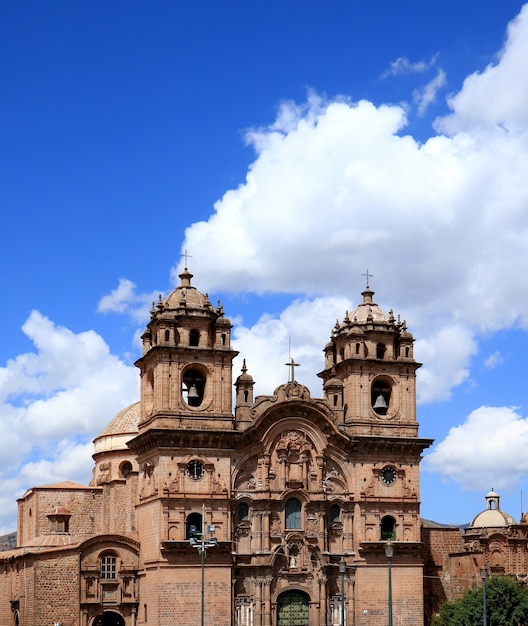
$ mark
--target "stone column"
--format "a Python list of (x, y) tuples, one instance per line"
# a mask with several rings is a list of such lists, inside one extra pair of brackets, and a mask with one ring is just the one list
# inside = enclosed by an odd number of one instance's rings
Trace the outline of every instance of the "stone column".
[(326, 588), (327, 576), (321, 576), (319, 580), (319, 619), (318, 624), (321, 626), (326, 626), (327, 622), (327, 605)]
[(255, 626), (263, 626), (262, 621), (262, 578), (254, 578), (255, 600)]
[(270, 519), (271, 511), (263, 511), (262, 514), (263, 532), (262, 530), (263, 540), (262, 542), (263, 546), (263, 550), (268, 551), (270, 550)]
[(272, 626), (271, 605), (271, 588), (272, 576), (267, 576), (263, 579), (264, 601), (264, 619), (263, 626)]

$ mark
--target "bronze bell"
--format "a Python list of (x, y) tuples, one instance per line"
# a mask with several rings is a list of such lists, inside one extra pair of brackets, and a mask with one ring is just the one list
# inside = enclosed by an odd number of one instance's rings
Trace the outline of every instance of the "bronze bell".
[(189, 389), (188, 394), (188, 399), (197, 399), (199, 398), (199, 394), (195, 384), (192, 384)]
[(373, 407), (374, 410), (385, 410), (388, 408), (385, 399), (381, 393), (380, 393), (376, 399), (374, 404)]

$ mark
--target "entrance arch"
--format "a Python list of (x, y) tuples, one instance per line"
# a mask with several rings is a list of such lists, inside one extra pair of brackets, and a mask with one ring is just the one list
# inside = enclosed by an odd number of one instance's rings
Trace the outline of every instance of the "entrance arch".
[(277, 600), (277, 626), (310, 626), (309, 617), (309, 596), (304, 592), (296, 590), (292, 590), (281, 593)]
[(116, 612), (112, 611), (105, 611), (97, 615), (92, 622), (92, 626), (125, 626), (125, 620), (121, 615)]

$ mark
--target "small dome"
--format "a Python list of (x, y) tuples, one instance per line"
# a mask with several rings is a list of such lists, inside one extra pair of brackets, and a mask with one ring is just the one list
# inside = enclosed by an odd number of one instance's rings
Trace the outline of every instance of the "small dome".
[(335, 377), (328, 379), (324, 385), (324, 389), (338, 388), (342, 388), (344, 386), (343, 382), (339, 379)]
[(191, 285), (192, 274), (186, 268), (179, 276), (181, 280), (181, 284), (168, 295), (163, 304), (164, 310), (171, 309), (169, 310), (178, 309), (184, 307), (192, 309), (204, 309), (210, 311), (214, 310), (207, 294), (203, 294)]
[(239, 385), (241, 383), (253, 383), (254, 381), (253, 377), (249, 374), (247, 372), (246, 360), (244, 358), (243, 361), (243, 365), (241, 369), (242, 373), (242, 374), (237, 377), (235, 385)]
[(94, 454), (116, 450), (128, 450), (127, 443), (134, 435), (138, 433), (140, 417), (140, 401), (130, 405), (118, 413), (94, 441)]
[(500, 500), (500, 495), (492, 489), (485, 497), (487, 505), (487, 508), (476, 516), (470, 525), (470, 528), (501, 528), (516, 524), (515, 519), (507, 513), (500, 510), (499, 506)]
[(352, 324), (364, 324), (368, 322), (390, 324), (392, 321), (391, 316), (378, 306), (372, 299), (374, 292), (367, 286), (365, 290), (362, 292), (363, 302), (351, 312), (348, 314), (348, 318)]

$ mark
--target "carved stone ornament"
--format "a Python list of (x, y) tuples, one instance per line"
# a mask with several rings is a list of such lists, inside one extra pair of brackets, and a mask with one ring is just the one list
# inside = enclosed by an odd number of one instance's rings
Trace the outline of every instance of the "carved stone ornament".
[(306, 461), (313, 448), (311, 444), (307, 439), (306, 435), (298, 431), (290, 431), (287, 433), (283, 433), (276, 447), (276, 451), (280, 461), (283, 462), (288, 460), (294, 456)]

